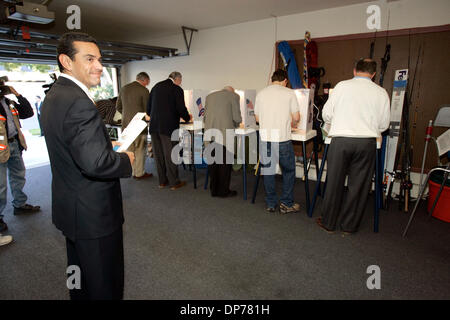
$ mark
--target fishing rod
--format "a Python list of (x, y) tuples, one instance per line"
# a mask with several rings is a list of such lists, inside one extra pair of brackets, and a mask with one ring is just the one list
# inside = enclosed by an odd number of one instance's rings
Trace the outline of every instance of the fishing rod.
[(413, 80), (410, 90), (407, 89), (405, 96), (404, 115), (405, 115), (404, 132), (404, 142), (403, 146), (404, 148), (402, 168), (402, 180), (401, 185), (404, 203), (403, 210), (404, 208), (404, 212), (408, 212), (408, 208), (410, 197), (410, 193), (412, 188), (412, 184), (410, 176), (411, 174), (411, 146), (409, 122), (409, 112), (413, 93), (416, 81), (419, 62), (422, 51), (422, 44), (420, 44), (414, 73)]
[(370, 49), (369, 56), (370, 59), (373, 59), (374, 51), (376, 40), (377, 29), (376, 31), (375, 29), (374, 37), (370, 45)]

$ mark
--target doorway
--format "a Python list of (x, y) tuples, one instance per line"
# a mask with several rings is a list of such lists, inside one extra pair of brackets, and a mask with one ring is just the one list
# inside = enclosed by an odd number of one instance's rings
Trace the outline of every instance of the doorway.
[[(27, 119), (20, 120), (22, 131), (25, 137), (28, 148), (22, 155), (26, 169), (49, 165), (49, 159), (44, 136), (39, 123), (38, 110), (45, 97), (46, 88), (42, 86), (52, 84), (53, 80), (50, 75), (54, 74), (59, 77), (59, 70), (57, 65), (51, 65), (19, 63), (0, 62), (0, 76), (6, 76), (9, 78), (5, 85), (12, 86), (20, 94), (28, 100), (32, 107), (34, 112), (33, 116)], [(117, 73), (116, 68), (104, 67), (100, 85), (90, 89), (91, 97), (96, 101), (116, 97), (118, 93)], [(17, 101), (15, 95), (7, 95), (9, 99)]]

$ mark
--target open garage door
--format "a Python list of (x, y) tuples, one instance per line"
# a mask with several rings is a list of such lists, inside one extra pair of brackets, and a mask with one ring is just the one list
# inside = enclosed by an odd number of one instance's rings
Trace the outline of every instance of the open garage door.
[[(22, 28), (3, 25), (0, 28), (0, 61), (29, 63), (52, 64), (56, 64), (56, 52), (59, 36), (40, 32), (24, 32)], [(155, 59), (167, 57), (175, 56), (177, 49), (151, 46), (118, 42), (99, 41), (97, 38), (97, 42), (102, 53), (102, 58), (104, 66), (118, 67), (130, 61)]]

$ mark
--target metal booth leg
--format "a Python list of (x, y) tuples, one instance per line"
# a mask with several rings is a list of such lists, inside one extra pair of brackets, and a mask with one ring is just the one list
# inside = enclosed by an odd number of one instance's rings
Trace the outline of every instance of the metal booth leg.
[(376, 161), (375, 172), (375, 201), (374, 222), (374, 232), (378, 234), (379, 228), (379, 218), (380, 200), (381, 196), (380, 191), (380, 178), (379, 180), (380, 172), (380, 151), (378, 148), (376, 151), (375, 163)]
[(261, 171), (261, 164), (258, 160), (256, 176), (255, 181), (253, 192), (251, 203), (254, 204), (255, 202), (257, 191), (259, 183)]
[(246, 200), (247, 200), (247, 181), (246, 172), (245, 153), (245, 135), (242, 135), (241, 138), (242, 151), (243, 163), (243, 199)]
[[(259, 159), (257, 163), (257, 169), (255, 175), (256, 175), (252, 198), (251, 203), (254, 204), (255, 202), (257, 191), (259, 184), (260, 177), (261, 171), (261, 164), (260, 159)], [(257, 140), (257, 144), (258, 148), (257, 151), (260, 158), (260, 151), (261, 151), (259, 137), (259, 131), (256, 131)]]
[[(316, 171), (317, 181), (320, 181), (319, 176), (318, 167), (319, 169), (318, 158), (318, 136), (316, 135), (313, 140), (313, 150), (315, 162), (315, 167)], [(318, 193), (320, 196), (321, 192), (320, 183), (319, 185)]]
[[(311, 218), (313, 214), (317, 197), (317, 196), (321, 194), (320, 189), (321, 179), (323, 172), (326, 159), (328, 150), (329, 144), (326, 144), (325, 147), (320, 168), (318, 171), (318, 173), (315, 191), (313, 195), (312, 203), (308, 212), (308, 216)], [(324, 194), (324, 190), (323, 189), (322, 195)]]
[(204, 190), (206, 190), (208, 185), (209, 173), (209, 166), (207, 166), (206, 172), (206, 176), (204, 186)]
[(307, 163), (307, 159), (306, 146), (305, 141), (302, 141), (303, 160), (304, 171), (305, 179), (305, 184), (306, 202), (307, 212), (309, 212), (310, 208), (310, 196), (309, 191), (308, 176)]

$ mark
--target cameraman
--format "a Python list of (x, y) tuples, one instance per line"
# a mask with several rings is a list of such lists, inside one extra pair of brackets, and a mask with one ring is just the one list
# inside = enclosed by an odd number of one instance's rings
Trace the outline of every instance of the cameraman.
[[(7, 191), (7, 168), (9, 171), (9, 181), (13, 198), (14, 214), (31, 213), (40, 211), (40, 207), (26, 204), (27, 197), (22, 190), (25, 184), (25, 168), (22, 156), (22, 151), (27, 148), (23, 134), (22, 135), (19, 119), (25, 119), (33, 116), (33, 110), (28, 100), (19, 94), (13, 87), (4, 85), (4, 82), (8, 80), (5, 76), (0, 79), (0, 232), (7, 230), (7, 226), (3, 219), (3, 211), (6, 205)], [(14, 94), (20, 103), (13, 102), (4, 96), (9, 94)]]

